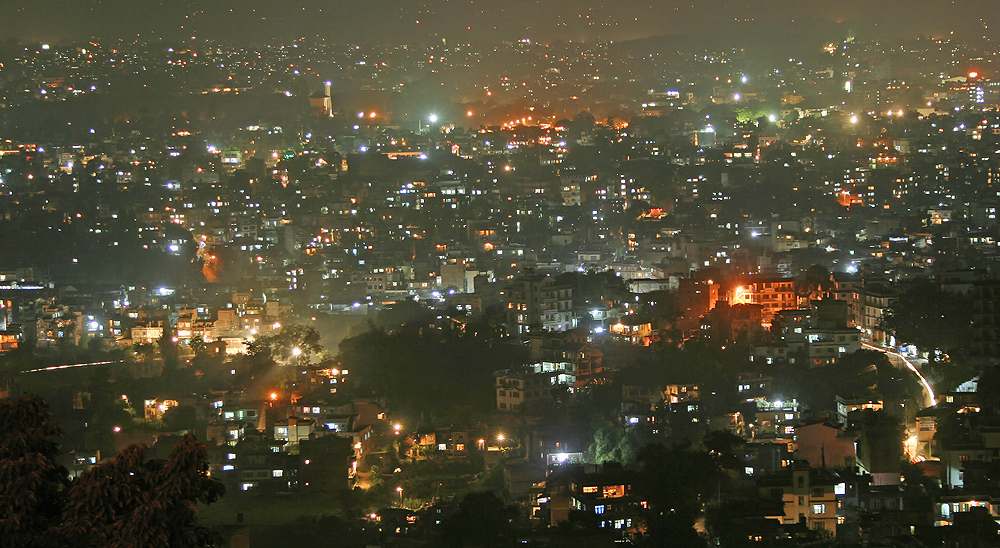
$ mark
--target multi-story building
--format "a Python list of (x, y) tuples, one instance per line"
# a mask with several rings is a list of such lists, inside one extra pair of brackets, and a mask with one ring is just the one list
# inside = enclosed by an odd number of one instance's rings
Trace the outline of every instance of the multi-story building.
[(528, 274), (517, 277), (503, 290), (503, 299), (506, 315), (506, 322), (509, 334), (520, 335), (541, 331), (565, 331), (574, 327), (572, 293), (572, 287), (557, 284), (554, 277), (538, 274)]
[(637, 473), (606, 464), (601, 470), (596, 470), (596, 465), (569, 465), (547, 479), (544, 496), (544, 505), (549, 522), (553, 525), (568, 519), (570, 511), (577, 510), (596, 517), (598, 525), (602, 530), (615, 531), (624, 536), (630, 536), (646, 531), (643, 515), (650, 505), (636, 493)]
[(494, 372), (496, 387), (497, 409), (504, 411), (515, 411), (533, 407), (553, 400), (553, 389), (559, 386), (570, 387), (576, 382), (575, 365), (570, 362), (542, 362), (517, 368)]
[(888, 343), (888, 335), (885, 331), (884, 318), (896, 297), (896, 293), (891, 288), (881, 285), (870, 284), (864, 287), (861, 293), (861, 328), (865, 337), (870, 340), (881, 343)]
[(783, 524), (805, 523), (810, 530), (820, 530), (836, 537), (838, 520), (837, 486), (844, 484), (835, 472), (824, 469), (811, 468), (805, 463), (793, 463), (788, 470), (761, 479), (758, 485), (759, 492), (762, 498), (783, 502), (784, 513), (781, 519)]
[(776, 279), (753, 279), (734, 288), (731, 293), (730, 304), (734, 305), (741, 304), (754, 304), (761, 305), (762, 324), (769, 326), (778, 311), (797, 308), (797, 298), (794, 287), (793, 279), (778, 278)]

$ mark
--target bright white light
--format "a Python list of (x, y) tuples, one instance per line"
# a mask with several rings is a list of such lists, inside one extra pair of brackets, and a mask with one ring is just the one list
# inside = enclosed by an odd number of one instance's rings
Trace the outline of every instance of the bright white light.
[(431, 114), (428, 118), (429, 122), (432, 123), (432, 124), (437, 122), (438, 120), (438, 116), (435, 114)]
[(291, 353), (294, 356), (300, 356), (302, 352), (298, 347), (294, 347), (296, 348), (292, 348)]

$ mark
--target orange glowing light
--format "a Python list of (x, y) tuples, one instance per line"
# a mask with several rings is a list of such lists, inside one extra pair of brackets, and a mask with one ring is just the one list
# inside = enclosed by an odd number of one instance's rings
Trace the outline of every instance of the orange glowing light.
[(273, 392), (270, 394), (270, 398), (272, 401), (277, 399), (278, 395), (278, 394)]
[(978, 78), (979, 74), (977, 71), (971, 71), (968, 73), (968, 77), (971, 78)]

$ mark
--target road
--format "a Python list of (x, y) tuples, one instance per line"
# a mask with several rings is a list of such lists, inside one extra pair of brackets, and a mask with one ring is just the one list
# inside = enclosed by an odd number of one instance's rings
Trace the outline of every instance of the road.
[(933, 389), (927, 380), (919, 371), (912, 362), (900, 354), (892, 351), (886, 348), (868, 343), (863, 343), (863, 347), (884, 353), (892, 360), (895, 359), (903, 363), (918, 379), (922, 385), (925, 398), (924, 407), (931, 407), (936, 405), (936, 398)]

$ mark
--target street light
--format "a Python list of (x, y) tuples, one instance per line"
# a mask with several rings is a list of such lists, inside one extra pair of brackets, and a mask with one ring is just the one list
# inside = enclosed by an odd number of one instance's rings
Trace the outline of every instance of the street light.
[(505, 436), (503, 434), (499, 434), (497, 437), (497, 441), (501, 443), (505, 440)]
[(395, 433), (397, 436), (400, 432), (401, 428), (401, 424), (396, 423), (393, 427)]
[(401, 508), (403, 505), (403, 489), (401, 486), (396, 488), (396, 490), (399, 495), (399, 504)]

